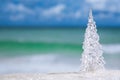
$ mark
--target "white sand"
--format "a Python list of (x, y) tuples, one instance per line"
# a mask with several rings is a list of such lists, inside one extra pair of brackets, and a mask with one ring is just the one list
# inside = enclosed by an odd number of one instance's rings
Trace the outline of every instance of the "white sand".
[(0, 80), (120, 80), (120, 71), (118, 70), (111, 70), (109, 71), (103, 71), (91, 72), (87, 73), (83, 72), (78, 72), (64, 73), (55, 73), (41, 74), (14, 74), (0, 75)]

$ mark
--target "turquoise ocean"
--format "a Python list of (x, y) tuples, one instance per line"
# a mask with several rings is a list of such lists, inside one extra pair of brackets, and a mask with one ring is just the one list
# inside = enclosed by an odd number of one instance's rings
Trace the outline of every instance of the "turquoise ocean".
[[(23, 29), (0, 29), (0, 74), (17, 73), (34, 73), (32, 72), (45, 73), (54, 72), (79, 71), (80, 63), (80, 58), (83, 50), (82, 48), (82, 44), (84, 40), (84, 38), (85, 28), (71, 29), (27, 29), (21, 28)], [(103, 55), (105, 59), (106, 62), (105, 67), (108, 69), (120, 69), (120, 29), (118, 28), (98, 28), (98, 33), (100, 37), (100, 42), (102, 45), (104, 53)]]

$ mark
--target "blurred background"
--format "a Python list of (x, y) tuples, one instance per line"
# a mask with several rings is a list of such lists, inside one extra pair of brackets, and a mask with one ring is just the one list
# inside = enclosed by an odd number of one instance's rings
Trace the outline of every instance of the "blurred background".
[(21, 73), (39, 73), (62, 72), (66, 72), (79, 71), (80, 69), (80, 58), (83, 50), (82, 47), (82, 43), (84, 39), (85, 28), (87, 27), (89, 9), (91, 8), (93, 9), (93, 13), (94, 19), (96, 22), (97, 27), (99, 36), (100, 36), (100, 43), (102, 44), (104, 52), (103, 56), (104, 56), (106, 62), (105, 67), (108, 69), (116, 69), (120, 70), (120, 4), (119, 6), (120, 0), (0, 0), (0, 74)]

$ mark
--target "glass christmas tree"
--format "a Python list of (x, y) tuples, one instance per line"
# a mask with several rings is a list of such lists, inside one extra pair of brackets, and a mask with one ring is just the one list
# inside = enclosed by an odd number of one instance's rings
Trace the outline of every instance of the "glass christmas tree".
[(99, 42), (99, 35), (97, 33), (96, 25), (93, 19), (92, 12), (92, 10), (90, 10), (89, 15), (88, 22), (85, 34), (85, 38), (83, 44), (83, 50), (84, 50), (82, 54), (81, 65), (81, 69), (80, 67), (81, 71), (94, 71), (104, 69), (104, 63), (105, 65), (104, 59), (102, 55), (103, 54), (102, 47)]

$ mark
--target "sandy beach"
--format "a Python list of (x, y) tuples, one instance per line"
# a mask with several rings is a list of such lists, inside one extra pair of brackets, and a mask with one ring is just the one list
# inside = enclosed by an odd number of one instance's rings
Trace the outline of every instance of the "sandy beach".
[(61, 73), (55, 73), (41, 74), (38, 73), (34, 74), (26, 74), (28, 73), (24, 74), (14, 74), (0, 75), (0, 80), (120, 80), (120, 71), (118, 70), (108, 70), (110, 71), (107, 70), (105, 71), (90, 72), (86, 73), (87, 72), (75, 72)]

